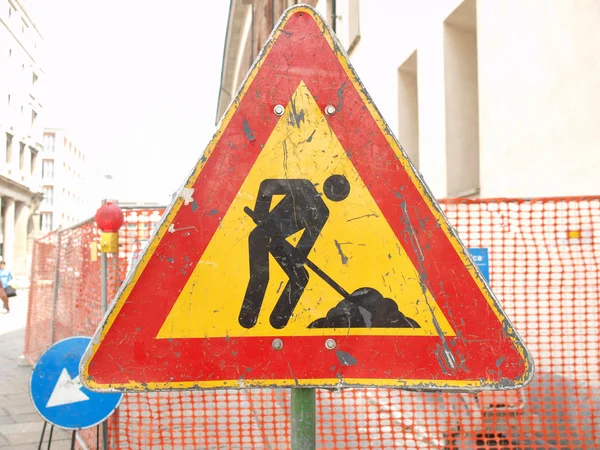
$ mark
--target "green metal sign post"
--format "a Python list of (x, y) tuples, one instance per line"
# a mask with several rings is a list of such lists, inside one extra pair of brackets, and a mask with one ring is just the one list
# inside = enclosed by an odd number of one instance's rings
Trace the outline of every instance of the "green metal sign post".
[(314, 450), (316, 447), (316, 390), (313, 388), (291, 388), (291, 450)]

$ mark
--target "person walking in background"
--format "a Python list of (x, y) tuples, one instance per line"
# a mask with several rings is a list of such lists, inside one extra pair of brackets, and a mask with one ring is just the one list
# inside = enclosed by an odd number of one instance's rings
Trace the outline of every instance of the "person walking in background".
[(2, 283), (0, 283), (0, 300), (2, 300), (3, 307), (3, 311), (2, 312), (6, 313), (10, 312), (9, 305), (8, 297), (2, 285)]
[(2, 287), (6, 289), (10, 282), (13, 278), (12, 273), (6, 267), (6, 262), (4, 261), (0, 261), (0, 282), (2, 285)]
[(10, 311), (7, 290), (9, 287), (10, 280), (11, 282), (13, 278), (11, 271), (6, 268), (6, 264), (4, 261), (0, 261), (0, 298), (2, 301), (5, 312), (7, 313)]

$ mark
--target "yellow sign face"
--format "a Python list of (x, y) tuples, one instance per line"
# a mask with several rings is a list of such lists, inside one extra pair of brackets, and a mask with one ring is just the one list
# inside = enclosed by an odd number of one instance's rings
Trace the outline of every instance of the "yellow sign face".
[[(417, 271), (339, 142), (305, 84), (301, 82), (216, 231), (204, 253), (158, 333), (157, 339), (263, 336), (381, 335), (432, 336), (456, 334), (421, 280)], [(269, 236), (261, 236), (252, 215), (260, 209), (265, 190), (270, 191), (268, 208), (262, 202), (263, 214), (277, 216), (279, 202), (294, 202), (293, 196), (278, 194), (277, 183), (311, 184), (307, 189), (320, 199), (306, 209), (315, 211), (313, 219), (319, 222), (319, 214), (325, 218), (317, 228), (308, 227), (286, 238), (289, 245), (279, 252)], [(327, 327), (318, 327), (344, 298), (343, 291), (359, 297), (362, 291), (378, 292), (390, 308), (390, 317), (399, 312), (408, 319), (398, 325), (356, 327), (331, 321)], [(306, 267), (293, 269), (301, 275), (289, 277), (289, 266), (294, 263), (286, 258), (286, 250), (302, 249), (304, 241), (309, 241)], [(346, 192), (337, 196), (325, 187), (336, 179), (347, 179)], [(273, 311), (288, 301), (286, 318), (273, 319)], [(371, 311), (358, 308), (369, 326)], [(255, 304), (244, 317), (242, 310), (251, 299)], [(252, 266), (251, 261), (263, 260), (260, 267)]]

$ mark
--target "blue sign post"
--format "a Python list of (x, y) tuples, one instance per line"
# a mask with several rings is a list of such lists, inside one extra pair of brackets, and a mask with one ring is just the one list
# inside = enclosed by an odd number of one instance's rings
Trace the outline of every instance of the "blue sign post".
[(488, 248), (469, 248), (469, 251), (474, 261), (481, 273), (485, 280), (489, 283), (490, 281), (489, 253)]
[(56, 343), (46, 350), (37, 362), (31, 375), (30, 386), (31, 397), (35, 408), (46, 421), (58, 427), (69, 430), (77, 430), (92, 427), (102, 422), (110, 416), (118, 405), (122, 397), (122, 393), (99, 393), (88, 390), (80, 383), (79, 370), (80, 361), (91, 339), (87, 337), (70, 337)]

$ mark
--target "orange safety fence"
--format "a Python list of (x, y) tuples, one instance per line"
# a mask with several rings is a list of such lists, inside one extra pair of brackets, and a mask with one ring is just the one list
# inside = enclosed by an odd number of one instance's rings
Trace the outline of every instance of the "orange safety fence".
[[(422, 393), (388, 389), (351, 389), (334, 392), (319, 389), (317, 403), (318, 449), (445, 449), (501, 450), (600, 449), (600, 197), (539, 199), (452, 199), (439, 201), (466, 247), (489, 249), (490, 283), (501, 304), (532, 353), (537, 367), (534, 382), (520, 391), (467, 394)], [(290, 445), (290, 391), (283, 389), (249, 389), (241, 390), (156, 392), (127, 394), (109, 424), (110, 449), (288, 449)], [(100, 236), (91, 220), (75, 227), (41, 237), (34, 245), (25, 355), (32, 364), (52, 342), (73, 335), (92, 335), (100, 320), (100, 263), (91, 259), (90, 245)], [(120, 253), (109, 261), (109, 298), (113, 295), (145, 244), (163, 209), (125, 209), (125, 224), (120, 233)], [(96, 448), (95, 431), (83, 433), (90, 448)]]

